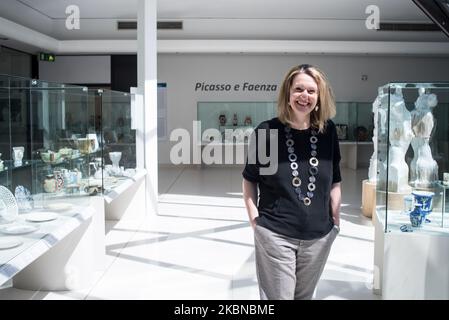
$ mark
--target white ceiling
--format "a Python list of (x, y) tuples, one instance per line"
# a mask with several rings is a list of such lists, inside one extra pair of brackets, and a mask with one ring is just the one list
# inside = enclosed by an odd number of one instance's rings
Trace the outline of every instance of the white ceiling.
[[(158, 0), (157, 20), (183, 20), (183, 30), (158, 30), (158, 39), (184, 40), (201, 39), (230, 40), (290, 40), (294, 41), (307, 40), (334, 41), (395, 41), (448, 42), (449, 40), (442, 32), (392, 32), (368, 30), (364, 24), (368, 14), (364, 12), (369, 5), (377, 5), (380, 10), (380, 21), (385, 22), (430, 22), (429, 18), (410, 0), (226, 0)], [(138, 0), (0, 0), (0, 16), (11, 21), (59, 40), (116, 40), (137, 39), (137, 31), (119, 31), (116, 27), (117, 20), (135, 20), (137, 16), (137, 8)], [(77, 5), (80, 10), (80, 30), (68, 30), (65, 26), (66, 15), (65, 10), (68, 5)]]

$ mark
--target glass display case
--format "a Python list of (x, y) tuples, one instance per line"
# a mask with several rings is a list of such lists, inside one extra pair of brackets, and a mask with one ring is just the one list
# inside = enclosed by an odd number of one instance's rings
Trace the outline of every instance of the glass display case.
[[(116, 92), (107, 90), (89, 89), (85, 87), (61, 84), (4, 75), (0, 75), (0, 185), (16, 198), (19, 213), (24, 213), (34, 210), (61, 210), (74, 202), (78, 205), (90, 204), (89, 196), (110, 192), (122, 183), (131, 179), (136, 173), (136, 132), (131, 127), (131, 97), (129, 93)], [(5, 197), (0, 197), (0, 214), (6, 213)]]
[(333, 120), (336, 125), (338, 137), (341, 142), (371, 142), (373, 134), (373, 123), (372, 104), (364, 102), (336, 102), (336, 107), (337, 113)]
[(200, 123), (201, 127), (199, 136), (202, 144), (216, 142), (226, 144), (247, 143), (249, 137), (255, 127), (263, 121), (268, 120), (277, 116), (277, 106), (276, 102), (198, 102), (197, 109), (197, 118)]
[(131, 105), (131, 94), (129, 93), (107, 90), (97, 90), (90, 93), (90, 98), (101, 115), (98, 122), (101, 129), (100, 146), (102, 154), (102, 159), (96, 169), (96, 170), (102, 174), (104, 185), (104, 191), (107, 195), (115, 188), (121, 184), (134, 177), (136, 173), (136, 132), (135, 128), (132, 124)]
[(376, 143), (373, 155), (374, 171), (375, 203), (373, 215), (374, 233), (374, 274), (373, 289), (382, 295), (382, 299), (449, 299), (449, 283), (443, 279), (449, 279), (449, 224), (447, 192), (449, 181), (445, 180), (449, 166), (449, 83), (390, 83), (379, 88), (377, 97), (372, 107), (375, 111), (376, 127), (375, 133)]
[(404, 232), (449, 234), (449, 219), (447, 190), (449, 189), (449, 126), (449, 83), (391, 83), (379, 88), (377, 115), (377, 166), (376, 205), (377, 215), (384, 227), (384, 232)]

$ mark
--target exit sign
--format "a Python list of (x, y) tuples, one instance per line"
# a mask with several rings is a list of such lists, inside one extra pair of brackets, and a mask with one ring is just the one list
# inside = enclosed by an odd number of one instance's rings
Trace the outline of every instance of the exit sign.
[(39, 56), (40, 61), (45, 61), (54, 62), (55, 60), (55, 56), (54, 54), (46, 53), (40, 53)]

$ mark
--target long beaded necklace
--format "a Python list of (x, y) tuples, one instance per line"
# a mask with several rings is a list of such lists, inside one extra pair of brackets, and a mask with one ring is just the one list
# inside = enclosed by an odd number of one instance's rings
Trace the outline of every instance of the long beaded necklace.
[(307, 207), (311, 204), (314, 194), (313, 192), (316, 188), (315, 184), (316, 178), (318, 171), (318, 166), (319, 162), (317, 158), (317, 144), (318, 140), (317, 135), (317, 131), (312, 128), (311, 131), (311, 135), (309, 140), (311, 144), (311, 150), (309, 162), (310, 167), (308, 171), (309, 175), (306, 194), (302, 193), (300, 187), (302, 183), (301, 179), (299, 178), (298, 163), (298, 158), (295, 153), (293, 136), (291, 130), (290, 126), (285, 126), (286, 145), (288, 149), (288, 158), (290, 162), (290, 167), (292, 171), (292, 184), (299, 200), (303, 202)]

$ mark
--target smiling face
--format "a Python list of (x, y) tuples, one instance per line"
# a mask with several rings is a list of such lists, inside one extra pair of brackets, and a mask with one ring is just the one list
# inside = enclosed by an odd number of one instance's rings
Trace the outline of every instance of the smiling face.
[(301, 121), (308, 120), (310, 119), (310, 113), (313, 111), (317, 104), (319, 95), (318, 86), (315, 80), (310, 76), (304, 73), (300, 73), (295, 76), (293, 80), (290, 88), (289, 101), (289, 106), (292, 110), (296, 118)]

